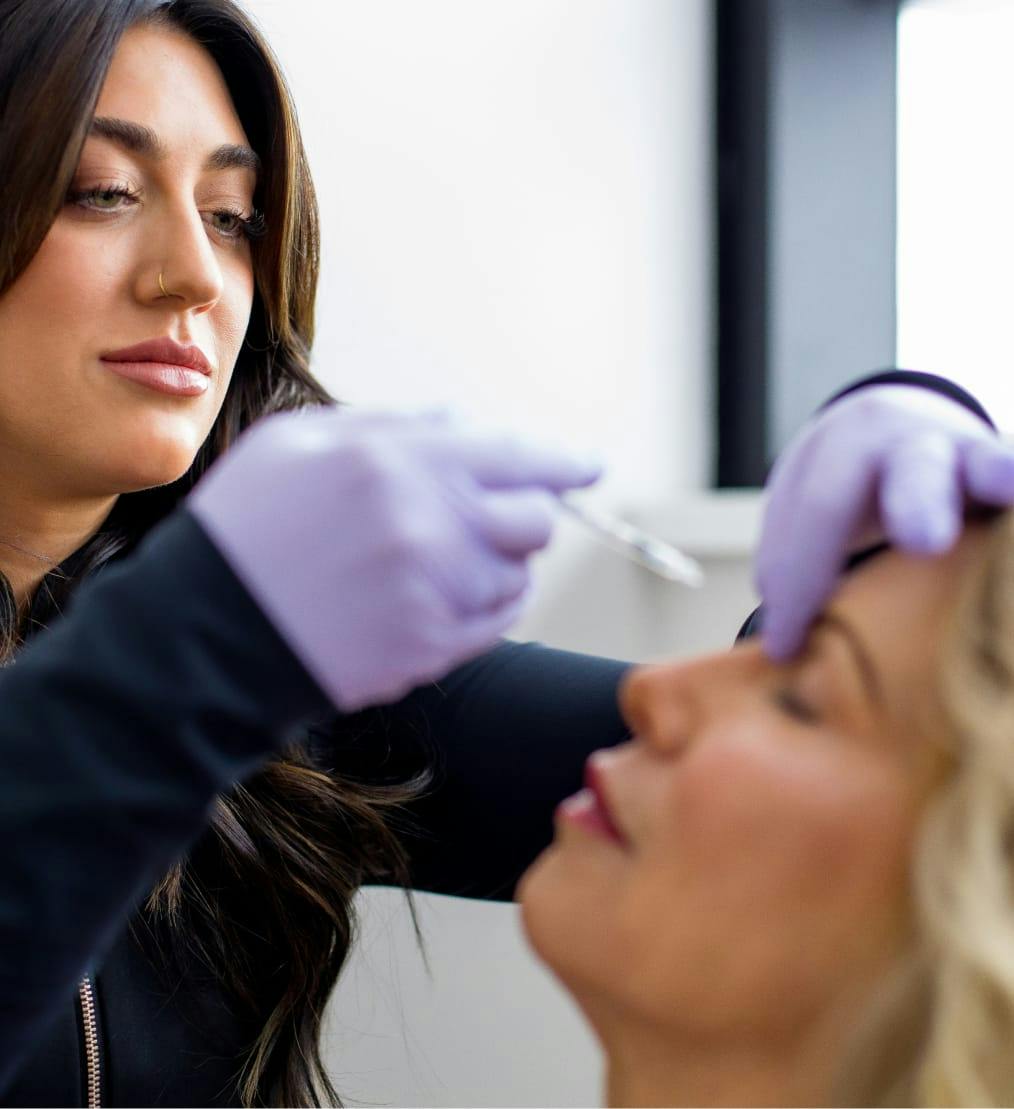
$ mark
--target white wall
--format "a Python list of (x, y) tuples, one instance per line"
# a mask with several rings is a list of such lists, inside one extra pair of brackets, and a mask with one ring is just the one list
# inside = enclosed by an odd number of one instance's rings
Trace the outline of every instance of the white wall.
[[(698, 595), (661, 583), (591, 542), (574, 522), (562, 521), (554, 548), (539, 562), (537, 600), (516, 633), (566, 647), (631, 658), (727, 645), (753, 601), (742, 553), (756, 524), (756, 503), (698, 503), (713, 449), (709, 434), (711, 325), (710, 0), (246, 0), (278, 52), (295, 94), (323, 213), (323, 265), (315, 371), (342, 398), (367, 405), (444, 405), (604, 456), (610, 474), (598, 498), (687, 543), (708, 558), (709, 584)], [(375, 890), (363, 896), (364, 937), (329, 1009), (328, 1055), (338, 1086), (353, 1104), (444, 1105), (576, 1105), (596, 1102), (599, 1064), (592, 1042), (568, 1002), (524, 951), (513, 907), (419, 898), (433, 975), (426, 976), (398, 895)]]
[(709, 356), (710, 248), (705, 0), (253, 0), (246, 6), (260, 19), (283, 62), (294, 92), (323, 213), (323, 261), (315, 371), (340, 397), (365, 404), (444, 404), (603, 453), (611, 464), (611, 488), (644, 495), (702, 483), (709, 447), (704, 418), (709, 397), (703, 370)]

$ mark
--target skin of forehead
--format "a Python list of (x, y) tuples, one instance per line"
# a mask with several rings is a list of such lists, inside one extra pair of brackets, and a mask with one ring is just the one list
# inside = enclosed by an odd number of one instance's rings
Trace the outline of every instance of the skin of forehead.
[(943, 556), (926, 558), (891, 550), (864, 564), (845, 580), (825, 611), (844, 620), (852, 629), (868, 655), (886, 695), (891, 716), (921, 732), (932, 731), (938, 721), (937, 660), (961, 586), (966, 574), (983, 558), (990, 533), (988, 526), (980, 524), (968, 526), (952, 550)]
[[(122, 37), (110, 65), (94, 114), (130, 120), (151, 127), (168, 149), (170, 164), (189, 154), (202, 163), (211, 150), (226, 143), (249, 145), (221, 71), (207, 50), (175, 28), (139, 26), (128, 29)], [(172, 96), (164, 95), (167, 88), (172, 90)], [(236, 174), (250, 171), (232, 170)]]

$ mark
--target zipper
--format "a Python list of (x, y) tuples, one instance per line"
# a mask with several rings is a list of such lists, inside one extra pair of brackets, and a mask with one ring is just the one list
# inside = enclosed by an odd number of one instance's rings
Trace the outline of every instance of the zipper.
[(101, 1064), (99, 1046), (98, 1016), (93, 985), (90, 975), (85, 975), (78, 987), (78, 993), (84, 1038), (85, 1064), (87, 1092), (87, 1104), (90, 1109), (101, 1109)]

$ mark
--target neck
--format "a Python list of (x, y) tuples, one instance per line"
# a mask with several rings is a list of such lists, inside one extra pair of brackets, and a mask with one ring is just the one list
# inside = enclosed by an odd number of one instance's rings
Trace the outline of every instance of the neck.
[(35, 591), (46, 574), (76, 550), (97, 531), (117, 500), (115, 495), (84, 499), (64, 499), (56, 496), (42, 497), (22, 488), (0, 490), (0, 569), (9, 581), (20, 613), (26, 610)]
[(818, 1036), (805, 1043), (782, 1044), (751, 1042), (677, 1043), (669, 1036), (654, 1035), (641, 1029), (622, 1043), (607, 1043), (607, 1105), (611, 1107), (627, 1106), (706, 1106), (739, 1105), (815, 1106), (829, 1103), (837, 1056), (828, 1051), (828, 1043)]

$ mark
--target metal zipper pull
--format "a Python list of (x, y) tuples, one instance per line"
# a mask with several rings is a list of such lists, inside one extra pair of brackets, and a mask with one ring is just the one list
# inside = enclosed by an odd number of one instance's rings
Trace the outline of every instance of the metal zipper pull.
[(78, 986), (78, 992), (84, 1036), (85, 1060), (87, 1083), (87, 1102), (89, 1109), (101, 1109), (101, 1064), (99, 1046), (98, 1017), (92, 981), (90, 975), (85, 975)]

